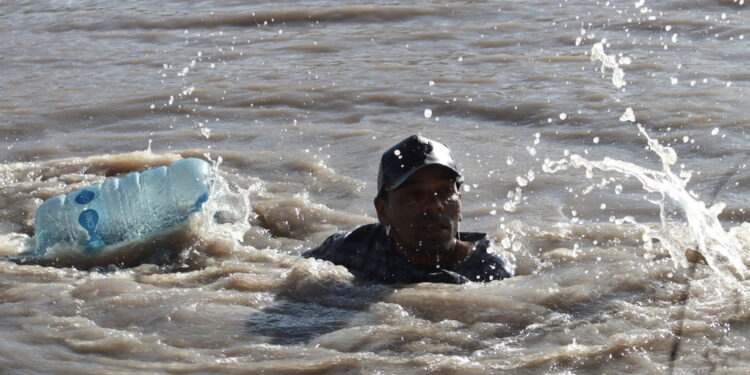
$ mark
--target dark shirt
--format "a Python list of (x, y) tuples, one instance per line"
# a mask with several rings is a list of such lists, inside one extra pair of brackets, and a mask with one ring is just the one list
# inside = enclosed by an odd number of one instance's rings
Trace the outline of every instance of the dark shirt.
[(382, 225), (375, 223), (361, 226), (353, 231), (335, 234), (329, 237), (320, 245), (303, 253), (302, 257), (326, 260), (345, 267), (358, 279), (363, 281), (392, 284), (397, 283), (401, 284), (427, 282), (435, 282), (460, 284), (471, 281), (484, 282), (506, 278), (513, 276), (513, 268), (505, 258), (491, 251), (492, 243), (486, 234), (465, 232), (459, 233), (459, 240), (471, 242), (473, 247), (468, 256), (458, 264), (450, 269), (425, 266), (409, 263), (406, 258), (396, 252)]

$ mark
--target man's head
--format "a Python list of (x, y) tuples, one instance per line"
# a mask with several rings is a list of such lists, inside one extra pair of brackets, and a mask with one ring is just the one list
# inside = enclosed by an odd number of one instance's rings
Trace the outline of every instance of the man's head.
[(461, 214), (461, 197), (458, 189), (463, 179), (457, 168), (451, 152), (446, 146), (438, 142), (419, 136), (410, 136), (389, 149), (382, 155), (378, 177), (378, 195), (374, 201), (380, 223), (390, 229), (391, 237), (398, 249), (408, 255), (419, 257), (449, 257), (456, 241)]

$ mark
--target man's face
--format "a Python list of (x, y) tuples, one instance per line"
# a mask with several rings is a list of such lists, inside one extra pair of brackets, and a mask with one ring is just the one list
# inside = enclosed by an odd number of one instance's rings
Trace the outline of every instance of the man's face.
[(460, 194), (457, 189), (454, 174), (449, 169), (438, 166), (430, 166), (421, 169), (413, 175), (400, 187), (389, 192), (388, 199), (376, 198), (375, 203), (381, 225), (391, 227), (391, 235), (397, 245), (406, 253), (424, 256), (438, 256), (445, 255), (453, 246), (461, 219), (461, 207)]

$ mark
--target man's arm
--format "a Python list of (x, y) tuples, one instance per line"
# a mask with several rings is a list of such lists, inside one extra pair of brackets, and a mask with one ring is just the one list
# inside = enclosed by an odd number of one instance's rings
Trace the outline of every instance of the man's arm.
[(305, 251), (301, 256), (305, 258), (312, 258), (324, 260), (331, 260), (335, 257), (336, 241), (338, 237), (342, 235), (341, 233), (337, 233), (330, 236), (322, 243), (316, 247)]

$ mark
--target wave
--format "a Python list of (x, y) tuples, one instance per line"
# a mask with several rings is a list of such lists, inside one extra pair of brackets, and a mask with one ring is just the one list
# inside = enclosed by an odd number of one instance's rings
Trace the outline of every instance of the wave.
[(236, 14), (219, 13), (196, 15), (186, 15), (167, 17), (156, 19), (131, 15), (124, 17), (118, 16), (102, 20), (88, 20), (84, 22), (71, 22), (53, 25), (47, 30), (57, 32), (64, 32), (74, 30), (85, 30), (90, 31), (128, 29), (162, 29), (175, 30), (195, 28), (256, 27), (266, 25), (314, 24), (324, 22), (353, 22), (376, 23), (401, 21), (436, 14), (436, 9), (424, 7), (368, 6), (344, 6), (328, 8), (303, 8), (284, 10), (266, 10)]

